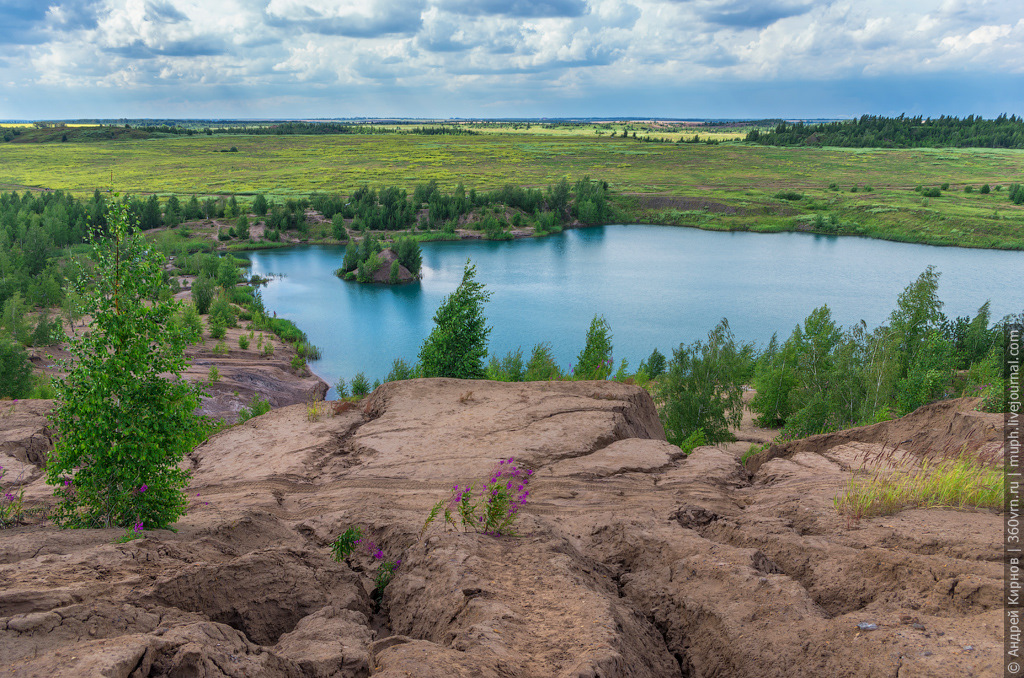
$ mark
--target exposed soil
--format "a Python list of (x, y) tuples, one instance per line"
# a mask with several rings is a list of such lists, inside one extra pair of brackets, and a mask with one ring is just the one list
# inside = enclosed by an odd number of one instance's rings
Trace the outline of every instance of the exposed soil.
[[(359, 407), (311, 423), (303, 405), (279, 409), (218, 434), (191, 454), (191, 510), (174, 532), (158, 531), (126, 544), (112, 544), (121, 530), (58, 530), (45, 522), (4, 531), (0, 559), (0, 666), (12, 676), (420, 676), (549, 677), (1000, 676), (1002, 561), (1000, 516), (984, 512), (917, 510), (851, 524), (832, 509), (832, 499), (851, 475), (852, 459), (875, 455), (899, 438), (911, 453), (995, 442), (985, 415), (962, 413), (968, 402), (931, 406), (903, 420), (772, 448), (748, 472), (738, 460), (739, 445), (697, 448), (688, 458), (666, 442), (649, 395), (635, 387), (608, 382), (509, 384), (438, 379), (385, 384)], [(536, 472), (517, 538), (421, 529), (430, 507), (458, 483), (483, 478), (497, 461), (510, 456)], [(38, 468), (38, 446), (45, 446), (45, 405), (18, 403), (0, 422), (0, 463)], [(378, 608), (370, 594), (375, 563), (360, 550), (342, 564), (331, 560), (329, 542), (353, 523), (361, 526), (391, 559), (403, 559)], [(35, 503), (47, 502), (48, 491), (33, 471), (25, 495)]]

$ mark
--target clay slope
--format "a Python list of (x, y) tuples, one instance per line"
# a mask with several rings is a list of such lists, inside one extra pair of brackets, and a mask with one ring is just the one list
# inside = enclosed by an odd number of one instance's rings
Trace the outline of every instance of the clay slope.
[[(686, 458), (665, 441), (650, 397), (639, 388), (608, 382), (510, 384), (419, 379), (384, 385), (358, 409), (310, 423), (303, 405), (279, 409), (219, 434), (193, 452), (192, 508), (175, 533), (160, 531), (124, 545), (111, 544), (119, 530), (59, 531), (45, 524), (4, 531), (0, 583), (0, 665), (15, 676), (454, 676), (549, 677), (996, 676), (1001, 646), (1001, 519), (996, 514), (916, 510), (851, 526), (830, 505), (851, 472), (830, 449), (800, 449), (767, 461), (751, 476), (726, 449), (702, 447)], [(429, 508), (456, 483), (482, 478), (498, 460), (511, 456), (536, 471), (518, 538), (421, 529)], [(391, 559), (403, 559), (378, 608), (369, 594), (375, 563), (360, 551), (344, 564), (330, 559), (329, 542), (353, 523), (362, 526)], [(865, 435), (850, 444), (869, 454), (885, 441)], [(45, 490), (35, 480), (28, 495), (42, 498)]]

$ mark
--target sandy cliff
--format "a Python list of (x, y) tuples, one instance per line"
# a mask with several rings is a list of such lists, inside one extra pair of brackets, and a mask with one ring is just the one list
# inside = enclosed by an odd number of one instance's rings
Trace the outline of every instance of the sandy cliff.
[[(685, 457), (665, 441), (650, 397), (639, 388), (608, 382), (510, 384), (419, 379), (384, 385), (359, 408), (310, 423), (304, 405), (281, 408), (217, 435), (192, 453), (191, 512), (172, 531), (115, 546), (119, 530), (60, 531), (44, 523), (0, 532), (0, 668), (14, 676), (494, 676), (551, 677), (994, 676), (1000, 674), (1001, 517), (994, 514), (922, 509), (851, 525), (830, 505), (858, 460), (907, 430), (932, 430), (929, 411), (855, 435), (765, 453), (752, 476), (726, 448), (704, 447)], [(509, 456), (536, 471), (518, 538), (420, 529), (430, 507), (456, 483), (483, 478), (495, 462)], [(403, 559), (378, 609), (369, 595), (374, 562), (360, 551), (346, 564), (331, 560), (329, 544), (345, 527), (361, 525), (390, 558)], [(44, 412), (20, 408), (0, 424), (0, 453), (28, 468), (38, 465)], [(986, 445), (998, 439), (991, 414), (976, 416), (971, 441)], [(934, 433), (928, 444), (939, 450), (965, 433), (956, 427)], [(47, 492), (35, 474), (26, 496), (44, 502)]]

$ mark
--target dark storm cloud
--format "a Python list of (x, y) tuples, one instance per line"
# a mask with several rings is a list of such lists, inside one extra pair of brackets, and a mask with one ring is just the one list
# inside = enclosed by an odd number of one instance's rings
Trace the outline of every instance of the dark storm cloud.
[(583, 0), (442, 0), (438, 6), (442, 9), (455, 13), (472, 16), (489, 15), (502, 15), (523, 18), (569, 17), (578, 17), (586, 13), (588, 4)]

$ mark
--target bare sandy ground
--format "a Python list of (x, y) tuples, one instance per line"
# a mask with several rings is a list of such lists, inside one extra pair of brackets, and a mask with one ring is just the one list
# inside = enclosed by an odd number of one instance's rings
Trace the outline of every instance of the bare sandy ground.
[[(931, 406), (898, 421), (770, 448), (744, 469), (737, 456), (742, 445), (699, 448), (687, 458), (666, 442), (649, 395), (635, 387), (607, 382), (509, 384), (418, 379), (384, 385), (357, 409), (309, 422), (305, 406), (284, 407), (218, 434), (191, 454), (191, 510), (173, 532), (159, 530), (128, 544), (112, 544), (121, 530), (59, 530), (44, 522), (0, 533), (0, 668), (12, 676), (484, 676), (549, 677), (1000, 676), (1002, 560), (999, 514), (917, 509), (853, 524), (836, 513), (831, 502), (863, 458), (899, 444), (899, 454), (923, 454), (963, 444), (991, 445), (999, 439), (998, 416), (966, 412), (969, 400)], [(421, 528), (431, 506), (455, 484), (481, 478), (507, 456), (535, 471), (531, 495), (515, 538)], [(48, 501), (37, 470), (48, 444), (43, 403), (21, 404), (0, 420), (0, 463), (18, 468), (33, 503)], [(360, 525), (390, 559), (402, 559), (379, 607), (370, 595), (376, 562), (361, 550), (342, 564), (331, 560), (329, 543), (350, 525)]]

